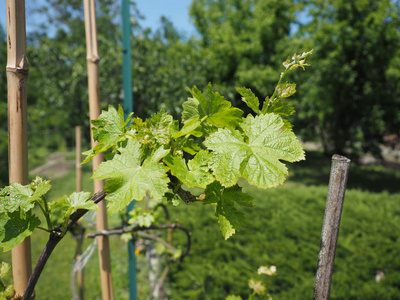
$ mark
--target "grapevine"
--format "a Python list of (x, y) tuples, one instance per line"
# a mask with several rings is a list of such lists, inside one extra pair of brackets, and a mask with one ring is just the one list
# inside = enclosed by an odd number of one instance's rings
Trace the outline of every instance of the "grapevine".
[[(38, 177), (26, 186), (15, 183), (0, 189), (0, 248), (9, 251), (38, 229), (50, 232), (50, 238), (36, 266), (24, 296), (29, 297), (49, 256), (57, 244), (78, 220), (89, 210), (98, 211), (97, 203), (105, 198), (108, 211), (113, 214), (123, 211), (133, 199), (140, 201), (149, 196), (155, 204), (165, 200), (175, 206), (183, 202), (187, 204), (198, 202), (216, 207), (214, 213), (224, 238), (228, 239), (246, 223), (245, 215), (237, 206), (254, 207), (252, 196), (244, 193), (238, 183), (239, 178), (244, 178), (251, 185), (261, 188), (271, 188), (283, 183), (289, 171), (282, 161), (293, 162), (305, 159), (302, 146), (292, 130), (288, 117), (295, 112), (293, 106), (284, 99), (296, 93), (295, 83), (282, 83), (284, 78), (290, 71), (307, 66), (306, 59), (313, 50), (287, 59), (283, 64), (284, 69), (272, 96), (261, 102), (249, 88), (236, 88), (243, 102), (253, 111), (243, 118), (243, 111), (233, 106), (209, 84), (203, 92), (194, 86), (190, 91), (192, 97), (183, 103), (182, 125), (163, 109), (146, 120), (130, 115), (125, 120), (123, 109), (111, 106), (92, 122), (93, 139), (98, 143), (94, 148), (85, 152), (84, 164), (100, 153), (104, 153), (106, 159), (93, 174), (92, 179), (106, 179), (104, 190), (92, 195), (88, 192), (73, 193), (56, 201), (49, 202), (45, 195), (51, 188), (50, 181)], [(144, 221), (153, 219), (146, 210), (142, 217), (140, 209), (131, 214)], [(33, 210), (36, 205), (47, 223), (43, 226)]]

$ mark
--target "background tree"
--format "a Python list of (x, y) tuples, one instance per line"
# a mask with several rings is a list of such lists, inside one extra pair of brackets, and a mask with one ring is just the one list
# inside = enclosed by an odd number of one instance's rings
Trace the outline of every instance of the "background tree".
[(250, 0), (246, 1), (232, 0), (221, 1), (215, 0), (194, 0), (190, 10), (190, 14), (201, 38), (201, 44), (200, 48), (203, 58), (207, 60), (206, 71), (207, 80), (211, 81), (218, 90), (232, 101), (235, 93), (232, 87), (245, 85), (253, 90), (260, 98), (272, 94), (274, 85), (273, 79), (279, 74), (277, 62), (287, 59), (278, 50), (290, 34), (291, 23), (295, 21), (295, 13), (297, 6), (293, 1), (285, 0), (281, 1), (275, 0)]
[(299, 115), (299, 127), (307, 129), (305, 133), (309, 136), (317, 133), (323, 144), (326, 153), (340, 153), (356, 156), (366, 152), (379, 155), (380, 151), (379, 146), (383, 141), (383, 137), (388, 134), (399, 133), (400, 117), (399, 88), (399, 59), (400, 33), (399, 7), (393, 1), (383, 0), (358, 0), (354, 1), (312, 0), (306, 2), (305, 12), (309, 12), (310, 22), (299, 29), (297, 43), (301, 45), (315, 45), (315, 54), (313, 61), (313, 75), (308, 74), (307, 84), (299, 94), (301, 109)]

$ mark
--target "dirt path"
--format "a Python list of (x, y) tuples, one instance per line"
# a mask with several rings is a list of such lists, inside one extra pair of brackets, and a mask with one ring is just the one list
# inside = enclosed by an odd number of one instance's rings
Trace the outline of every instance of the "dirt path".
[(67, 160), (67, 156), (71, 156), (71, 153), (54, 153), (49, 156), (47, 162), (43, 165), (38, 167), (30, 171), (30, 175), (34, 176), (39, 175), (45, 177), (45, 178), (54, 180), (59, 178), (63, 176), (70, 170), (75, 167), (75, 160)]

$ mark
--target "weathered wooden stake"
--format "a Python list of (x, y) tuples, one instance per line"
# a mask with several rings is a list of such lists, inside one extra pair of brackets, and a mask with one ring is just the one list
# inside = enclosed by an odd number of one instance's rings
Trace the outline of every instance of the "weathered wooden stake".
[[(98, 76), (98, 67), (99, 59), (97, 43), (96, 18), (95, 4), (94, 0), (84, 0), (85, 22), (85, 26), (87, 50), (88, 82), (89, 90), (89, 101), (90, 119), (92, 120), (97, 119), (100, 114), (99, 87)], [(114, 299), (113, 294), (109, 245), (108, 237), (104, 236), (98, 238), (98, 248), (100, 264), (101, 281), (103, 300), (107, 300)], [(99, 203), (100, 211), (97, 212), (96, 217), (96, 226), (97, 230), (107, 230), (107, 220), (106, 205), (104, 201)], [(98, 154), (93, 159), (93, 172), (97, 169), (99, 164), (104, 160), (102, 155)], [(94, 188), (95, 192), (103, 190), (104, 186), (104, 180), (94, 180)], [(96, 146), (95, 145), (92, 135), (92, 147)]]
[[(27, 80), (29, 68), (26, 56), (26, 36), (25, 13), (25, 0), (6, 0), (7, 26), (7, 65), (6, 69), (7, 73), (8, 95), (8, 119), (9, 141), (9, 182), (12, 183), (28, 184), (28, 165), (27, 142)], [(12, 249), (12, 257), (13, 277), (16, 297), (22, 297), (32, 271), (30, 238), (26, 238), (21, 244)]]
[(350, 163), (350, 159), (339, 155), (333, 155), (326, 206), (322, 230), (320, 250), (318, 258), (318, 263), (314, 291), (314, 300), (327, 300), (329, 299), (333, 268), (340, 223), (346, 187), (348, 176), (348, 172)]

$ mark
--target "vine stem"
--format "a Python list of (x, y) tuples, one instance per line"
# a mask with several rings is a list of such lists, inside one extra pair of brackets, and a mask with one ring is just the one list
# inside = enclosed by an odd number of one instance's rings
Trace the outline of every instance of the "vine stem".
[(153, 225), (152, 225), (148, 227), (140, 226), (130, 227), (126, 227), (109, 230), (107, 231), (105, 230), (89, 233), (85, 236), (88, 238), (94, 238), (97, 236), (101, 236), (120, 235), (124, 233), (130, 233), (147, 230), (156, 229), (178, 229), (186, 233), (187, 239), (187, 243), (185, 251), (184, 251), (178, 261), (182, 261), (184, 257), (188, 255), (190, 250), (191, 244), (191, 233), (186, 227), (182, 226), (177, 223), (173, 223), (175, 224)]
[[(68, 221), (67, 230), (64, 232), (58, 227), (50, 231), (49, 239), (41, 253), (39, 258), (30, 277), (26, 288), (23, 295), (23, 300), (30, 300), (33, 294), (34, 289), (43, 270), (50, 256), (54, 249), (57, 245), (62, 239), (65, 235), (68, 230), (82, 217), (89, 211), (84, 209), (79, 209), (71, 215)], [(107, 192), (99, 191), (92, 196), (90, 200), (97, 204), (98, 203), (105, 198)]]

